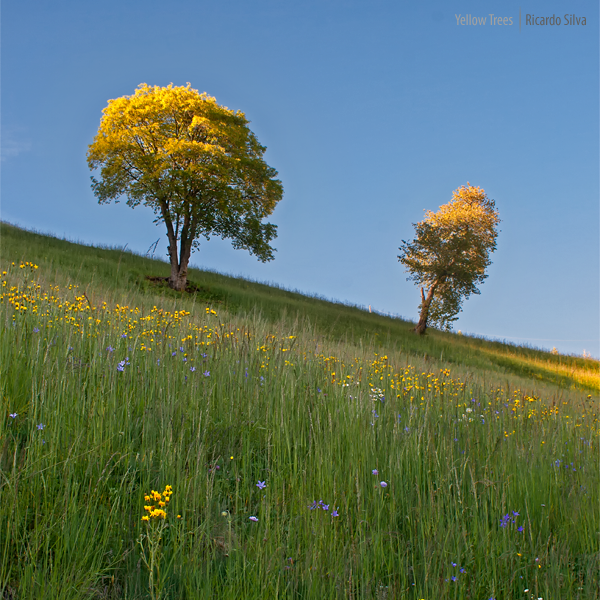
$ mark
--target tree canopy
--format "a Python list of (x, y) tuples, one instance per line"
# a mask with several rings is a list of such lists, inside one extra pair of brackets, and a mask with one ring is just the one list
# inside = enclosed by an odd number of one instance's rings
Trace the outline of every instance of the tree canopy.
[(472, 294), (480, 294), (477, 284), (482, 283), (487, 276), (485, 270), (491, 263), (489, 256), (495, 249), (500, 219), (493, 200), (489, 199), (482, 188), (472, 186), (468, 183), (454, 191), (451, 202), (440, 207), (438, 212), (427, 211), (423, 221), (414, 224), (416, 235), (412, 242), (402, 241), (399, 258), (409, 273), (408, 279), (421, 286), (420, 319), (414, 330), (422, 335), (429, 324), (442, 329), (450, 329), (461, 309), (462, 302)]
[(262, 261), (272, 260), (274, 250), (269, 244), (276, 236), (276, 226), (262, 220), (272, 213), (283, 194), (282, 184), (276, 177), (278, 172), (266, 164), (262, 157), (266, 149), (249, 129), (244, 113), (219, 105), (214, 98), (191, 88), (189, 83), (184, 87), (139, 85), (134, 94), (107, 101), (96, 137), (88, 150), (88, 163), (91, 170), (101, 168), (101, 180), (92, 179), (92, 187), (101, 204), (125, 196), (131, 208), (143, 204), (152, 208), (156, 216), (155, 222), (164, 222), (167, 230), (169, 256), (171, 264), (170, 286), (178, 290), (185, 289), (189, 259), (193, 248), (197, 248), (201, 237), (208, 239), (213, 236), (231, 239), (235, 248), (248, 250)]

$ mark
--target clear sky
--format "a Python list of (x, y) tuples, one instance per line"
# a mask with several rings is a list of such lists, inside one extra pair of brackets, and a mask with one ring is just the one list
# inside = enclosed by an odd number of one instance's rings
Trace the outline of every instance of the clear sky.
[[(599, 3), (588, 0), (461, 1), (337, 0), (170, 0), (96, 0), (5, 0), (2, 4), (1, 34), (2, 220), (85, 243), (127, 247), (143, 254), (159, 238), (157, 255), (166, 258), (166, 232), (146, 208), (131, 209), (124, 203), (99, 206), (92, 192), (86, 157), (108, 99), (133, 94), (139, 83), (186, 85), (208, 93), (230, 108), (244, 111), (260, 142), (268, 147), (265, 160), (278, 171), (286, 193), (269, 221), (278, 225), (275, 261), (264, 264), (225, 241), (213, 239), (192, 255), (192, 264), (416, 319), (420, 292), (407, 278), (397, 258), (400, 241), (414, 237), (412, 224), (451, 199), (452, 191), (467, 182), (484, 188), (495, 201), (502, 220), (497, 250), (480, 294), (467, 300), (455, 328), (467, 333), (599, 357)], [(561, 25), (527, 25), (527, 15), (540, 23), (539, 17), (561, 17)]]

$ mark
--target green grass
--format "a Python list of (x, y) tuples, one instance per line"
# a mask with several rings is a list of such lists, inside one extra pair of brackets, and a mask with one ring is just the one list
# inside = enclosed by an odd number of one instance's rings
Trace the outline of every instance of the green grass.
[[(191, 279), (205, 291), (186, 298), (147, 284), (145, 275), (164, 276), (168, 266), (118, 250), (78, 246), (1, 224), (1, 258), (4, 274), (0, 312), (0, 597), (25, 599), (150, 598), (148, 569), (143, 564), (139, 540), (152, 526), (142, 521), (146, 493), (174, 486), (161, 545), (162, 598), (396, 598), (425, 599), (599, 598), (599, 557), (598, 362), (432, 331), (425, 339), (410, 334), (407, 322), (217, 274), (192, 271)], [(40, 268), (20, 267), (20, 260), (34, 262)]]
[(571, 389), (586, 390), (596, 394), (600, 392), (598, 361), (576, 356), (555, 355), (536, 349), (432, 330), (424, 338), (412, 334), (414, 323), (369, 312), (363, 309), (304, 295), (276, 287), (212, 272), (190, 269), (190, 279), (200, 290), (196, 295), (184, 297), (164, 287), (158, 288), (147, 280), (146, 276), (161, 277), (169, 276), (169, 266), (164, 262), (142, 257), (123, 249), (90, 247), (31, 232), (0, 222), (0, 257), (4, 265), (14, 261), (32, 261), (39, 265), (46, 279), (66, 284), (76, 282), (95, 301), (105, 300), (139, 305), (177, 301), (179, 306), (188, 307), (204, 302), (226, 310), (228, 314), (248, 317), (259, 312), (262, 321), (273, 324), (282, 321), (309, 328), (324, 339), (377, 348), (387, 353), (404, 353), (431, 367), (453, 365), (472, 375), (483, 374), (489, 380), (514, 383), (518, 387), (534, 386), (529, 390), (544, 390), (546, 395), (564, 397)]

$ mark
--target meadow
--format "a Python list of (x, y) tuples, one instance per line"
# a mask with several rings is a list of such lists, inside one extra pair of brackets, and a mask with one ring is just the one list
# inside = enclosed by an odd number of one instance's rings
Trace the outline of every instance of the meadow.
[(373, 598), (444, 599), (598, 599), (600, 562), (598, 361), (434, 331), (422, 339), (410, 333), (410, 323), (277, 288), (211, 273), (191, 271), (196, 291), (183, 296), (153, 285), (144, 277), (165, 275), (168, 266), (118, 249), (89, 248), (2, 225), (0, 311), (0, 598), (15, 599)]

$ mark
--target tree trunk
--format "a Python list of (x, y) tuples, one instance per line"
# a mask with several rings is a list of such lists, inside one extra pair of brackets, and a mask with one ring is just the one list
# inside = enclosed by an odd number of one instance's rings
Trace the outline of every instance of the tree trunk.
[[(187, 283), (187, 262), (186, 260), (185, 265), (181, 264), (178, 258), (177, 247), (177, 242), (173, 230), (167, 226), (167, 233), (169, 241), (168, 250), (171, 267), (171, 273), (168, 281), (169, 287), (177, 291), (184, 291)], [(181, 243), (183, 247), (183, 239)]]
[(187, 282), (187, 267), (182, 274), (182, 270), (176, 265), (171, 265), (171, 274), (168, 281), (169, 287), (177, 291), (185, 291), (186, 286)]
[(190, 240), (181, 239), (180, 244), (180, 255), (178, 261), (176, 241), (171, 242), (168, 249), (171, 263), (171, 274), (169, 280), (169, 287), (177, 291), (185, 291), (187, 283), (187, 277), (189, 260), (191, 255), (192, 241)]
[(162, 202), (161, 207), (163, 216), (167, 229), (167, 234), (169, 242), (168, 249), (171, 267), (171, 274), (168, 281), (170, 287), (177, 291), (185, 291), (187, 283), (187, 272), (192, 246), (194, 229), (193, 231), (194, 222), (191, 223), (192, 227), (190, 229), (190, 216), (186, 215), (183, 229), (180, 236), (180, 252), (178, 258), (177, 245), (177, 236), (171, 220), (168, 213), (168, 208), (166, 202)]
[(422, 298), (420, 315), (418, 325), (413, 329), (417, 334), (422, 335), (425, 333), (427, 327), (427, 323), (430, 304), (434, 296), (435, 290), (437, 286), (438, 282), (436, 280), (431, 286), (429, 290), (426, 299), (424, 292), (424, 288), (421, 288), (421, 294)]

